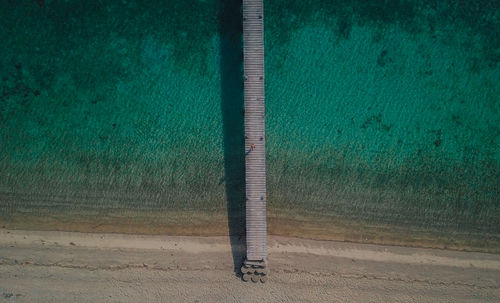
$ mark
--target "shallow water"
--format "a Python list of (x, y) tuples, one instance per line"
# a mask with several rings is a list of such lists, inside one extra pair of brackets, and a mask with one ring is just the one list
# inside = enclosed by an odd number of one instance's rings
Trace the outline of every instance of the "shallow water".
[[(279, 216), (284, 209), (298, 215), (306, 213), (319, 217), (340, 217), (359, 222), (414, 228), (428, 228), (445, 231), (500, 233), (500, 127), (500, 7), (496, 1), (307, 1), (265, 1), (268, 193), (269, 213)], [(57, 212), (67, 217), (89, 214), (97, 223), (113, 214), (159, 211), (166, 215), (176, 210), (228, 212), (232, 233), (237, 233), (244, 202), (243, 100), (241, 74), (241, 19), (238, 2), (207, 0), (169, 1), (40, 1), (1, 1), (0, 10), (0, 215), (12, 224), (20, 213), (43, 217)]]

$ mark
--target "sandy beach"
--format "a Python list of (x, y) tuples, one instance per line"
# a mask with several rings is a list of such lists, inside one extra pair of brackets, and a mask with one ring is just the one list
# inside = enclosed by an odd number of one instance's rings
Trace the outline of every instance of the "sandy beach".
[(243, 283), (234, 269), (244, 251), (244, 246), (232, 246), (229, 237), (150, 236), (115, 234), (9, 230), (3, 228), (0, 233), (0, 301), (10, 302), (243, 302), (492, 302), (500, 300), (500, 256), (493, 254), (348, 243), (344, 242), (307, 240), (295, 238), (271, 236), (269, 240), (270, 277), (266, 284)]

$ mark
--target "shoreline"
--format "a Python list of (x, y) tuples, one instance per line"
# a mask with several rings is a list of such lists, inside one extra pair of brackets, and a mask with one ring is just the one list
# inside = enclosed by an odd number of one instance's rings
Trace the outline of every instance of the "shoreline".
[[(436, 230), (394, 225), (372, 224), (365, 222), (323, 216), (319, 217), (308, 214), (291, 217), (284, 212), (280, 214), (270, 213), (268, 217), (268, 235), (273, 236), (289, 237), (306, 240), (319, 240), (352, 243), (449, 250), (500, 254), (500, 235), (481, 232), (459, 232), (452, 230)], [(0, 218), (0, 229), (66, 232), (101, 233), (140, 235), (187, 236), (201, 237), (228, 236), (229, 232), (227, 215), (216, 212), (204, 212), (182, 211), (164, 213), (150, 212), (152, 213), (130, 211), (124, 214), (109, 214), (102, 216), (57, 214), (45, 215), (19, 214), (12, 216), (8, 219)]]

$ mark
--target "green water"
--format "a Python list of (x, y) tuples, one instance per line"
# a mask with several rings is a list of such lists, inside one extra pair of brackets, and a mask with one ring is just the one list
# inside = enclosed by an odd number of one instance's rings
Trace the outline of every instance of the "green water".
[[(500, 235), (500, 6), (497, 1), (395, 1), (321, 1), (275, 0), (265, 2), (266, 92), (268, 184), (268, 201), (271, 214), (286, 210), (299, 214), (307, 212), (399, 226), (485, 232)], [(0, 1), (0, 215), (7, 220), (19, 212), (44, 216), (58, 211), (70, 216), (87, 212), (97, 221), (111, 213), (154, 210), (167, 214), (172, 210), (191, 209), (242, 214), (244, 202), (243, 101), (241, 74), (241, 18), (238, 1), (193, 0), (177, 1), (55, 1)]]

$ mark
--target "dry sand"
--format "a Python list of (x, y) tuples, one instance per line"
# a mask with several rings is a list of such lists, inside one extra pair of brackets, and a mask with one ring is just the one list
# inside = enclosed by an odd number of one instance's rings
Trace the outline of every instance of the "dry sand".
[(231, 247), (229, 237), (181, 237), (9, 230), (0, 229), (0, 302), (290, 302), (500, 302), (500, 255), (492, 254), (347, 243), (330, 241), (318, 241), (271, 236), (269, 242), (270, 279), (266, 284), (244, 283), (234, 272), (234, 257), (238, 262), (245, 248), (241, 246)]

